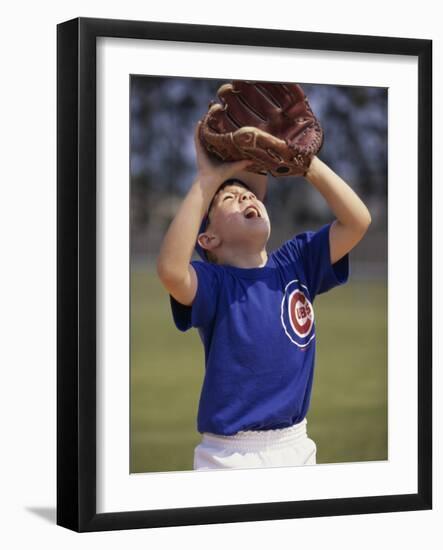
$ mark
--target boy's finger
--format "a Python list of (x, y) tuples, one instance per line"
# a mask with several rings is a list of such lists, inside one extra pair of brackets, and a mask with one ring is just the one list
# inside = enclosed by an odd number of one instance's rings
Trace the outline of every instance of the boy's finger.
[(194, 138), (197, 144), (198, 141), (199, 143), (199, 131), (201, 123), (201, 121), (199, 120), (196, 125), (194, 131)]
[(199, 127), (199, 123), (198, 122), (194, 129), (194, 137), (196, 140), (198, 133)]

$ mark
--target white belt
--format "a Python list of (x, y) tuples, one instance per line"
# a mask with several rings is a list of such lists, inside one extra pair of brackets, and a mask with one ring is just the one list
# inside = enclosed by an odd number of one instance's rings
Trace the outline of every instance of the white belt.
[(296, 441), (307, 437), (306, 426), (307, 422), (305, 418), (299, 423), (286, 428), (272, 430), (248, 431), (240, 431), (233, 435), (220, 435), (207, 432), (203, 433), (202, 442), (215, 446), (229, 448), (230, 450), (253, 451), (264, 450), (267, 446), (274, 448), (290, 446)]

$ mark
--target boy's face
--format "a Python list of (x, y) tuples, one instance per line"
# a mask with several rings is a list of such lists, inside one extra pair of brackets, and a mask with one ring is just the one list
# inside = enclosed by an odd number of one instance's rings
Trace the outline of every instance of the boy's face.
[(243, 247), (248, 250), (263, 250), (270, 236), (270, 222), (266, 208), (254, 193), (240, 184), (234, 183), (224, 187), (215, 195), (209, 215), (209, 223), (205, 233), (208, 238), (199, 241), (203, 247), (216, 254), (223, 248), (224, 251), (229, 248), (239, 250)]

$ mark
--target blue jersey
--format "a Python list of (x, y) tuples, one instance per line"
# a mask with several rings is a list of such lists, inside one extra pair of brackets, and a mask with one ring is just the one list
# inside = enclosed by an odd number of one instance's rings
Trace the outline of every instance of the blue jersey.
[(242, 268), (197, 261), (191, 262), (198, 276), (198, 288), (192, 306), (185, 306), (170, 296), (173, 317), (178, 330), (185, 331), (192, 327), (197, 328), (204, 347), (205, 357), (205, 373), (198, 409), (197, 428), (200, 433), (207, 432), (223, 435), (231, 435), (244, 430), (264, 430), (285, 428), (303, 420), (308, 410), (313, 379), (316, 339), (313, 303), (315, 296), (347, 281), (349, 272), (348, 254), (332, 266), (330, 260), (329, 223), (316, 232), (307, 232), (296, 235), (271, 254), (265, 266), (256, 268)]

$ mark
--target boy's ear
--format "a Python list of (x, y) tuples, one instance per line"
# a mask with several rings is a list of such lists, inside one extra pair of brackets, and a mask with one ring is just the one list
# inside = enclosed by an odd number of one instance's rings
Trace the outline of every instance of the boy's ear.
[(198, 244), (205, 250), (211, 251), (218, 247), (220, 243), (220, 238), (214, 234), (209, 232), (204, 232), (199, 235), (197, 239)]

